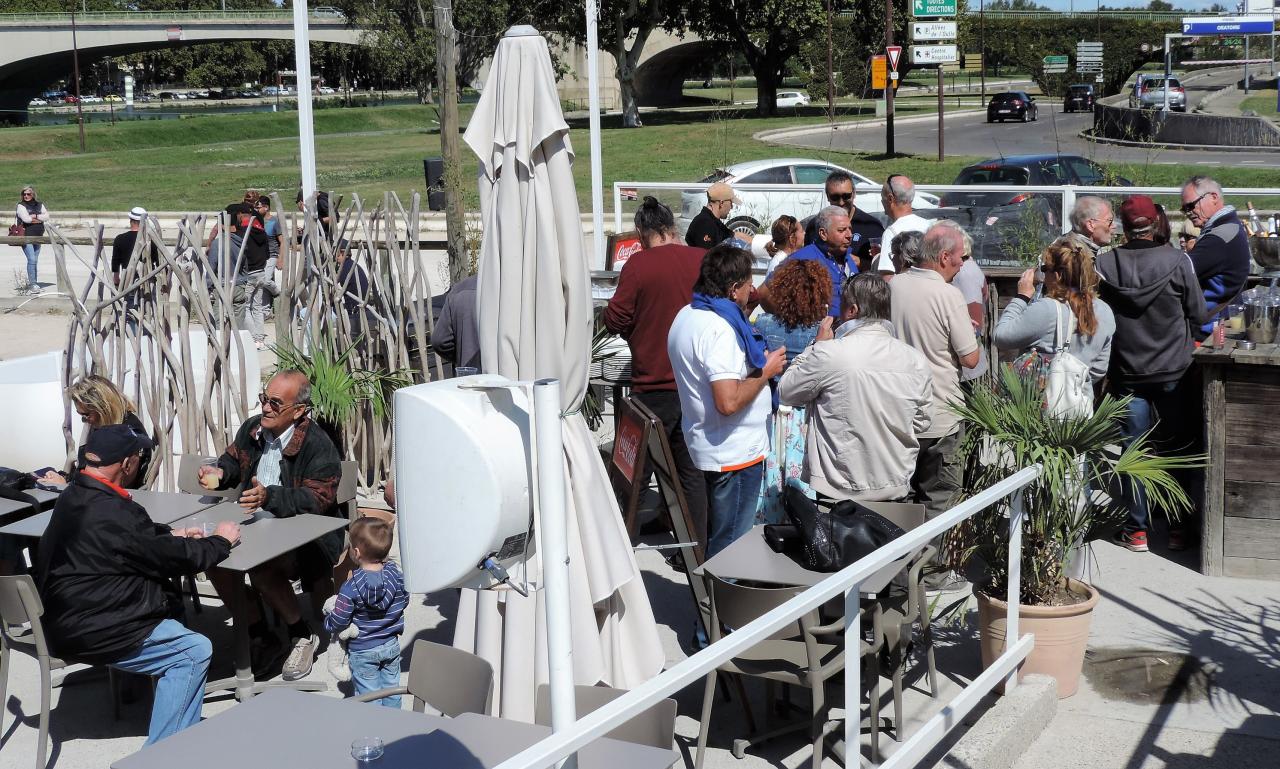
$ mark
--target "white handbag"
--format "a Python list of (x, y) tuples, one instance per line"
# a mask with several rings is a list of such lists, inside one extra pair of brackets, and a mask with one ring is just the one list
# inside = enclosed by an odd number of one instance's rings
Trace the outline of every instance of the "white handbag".
[(1050, 299), (1055, 305), (1057, 320), (1055, 324), (1054, 356), (1048, 368), (1045, 386), (1046, 414), (1059, 418), (1086, 417), (1092, 415), (1094, 408), (1094, 396), (1089, 367), (1077, 357), (1070, 354), (1070, 339), (1074, 335), (1076, 326), (1074, 313), (1060, 302)]

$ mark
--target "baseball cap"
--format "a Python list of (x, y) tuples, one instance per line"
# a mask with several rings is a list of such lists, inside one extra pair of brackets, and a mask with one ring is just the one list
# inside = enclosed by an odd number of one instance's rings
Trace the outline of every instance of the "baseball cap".
[(93, 467), (114, 465), (127, 457), (149, 448), (153, 445), (149, 438), (138, 431), (132, 426), (124, 424), (100, 426), (91, 431), (85, 444), (79, 451), (80, 465)]
[(1120, 206), (1120, 214), (1123, 225), (1130, 230), (1148, 226), (1156, 221), (1159, 216), (1155, 203), (1148, 195), (1134, 195), (1125, 199)]
[(147, 215), (146, 209), (140, 206), (135, 206), (130, 211), (128, 215), (131, 221), (142, 221)]
[(741, 204), (741, 200), (735, 195), (729, 184), (722, 182), (718, 182), (711, 185), (707, 190), (707, 195), (710, 202), (717, 202), (727, 200), (731, 200), (736, 204)]

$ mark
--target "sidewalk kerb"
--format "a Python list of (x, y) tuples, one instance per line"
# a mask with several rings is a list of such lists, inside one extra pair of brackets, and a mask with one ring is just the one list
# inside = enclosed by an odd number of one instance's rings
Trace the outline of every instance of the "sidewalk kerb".
[(1002, 697), (969, 728), (933, 769), (1013, 769), (1026, 750), (1048, 726), (1056, 714), (1058, 701), (1056, 680), (1046, 675), (1027, 675), (1010, 694)]

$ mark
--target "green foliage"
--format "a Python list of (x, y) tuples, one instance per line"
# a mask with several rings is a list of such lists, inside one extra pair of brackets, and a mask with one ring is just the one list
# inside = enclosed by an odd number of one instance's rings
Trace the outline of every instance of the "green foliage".
[[(1164, 33), (1181, 31), (1177, 21), (1162, 22), (1131, 19), (1105, 19), (1080, 16), (1073, 18), (985, 18), (985, 39), (989, 62), (1003, 62), (1028, 72), (1045, 94), (1061, 95), (1065, 86), (1071, 82), (1092, 81), (1092, 76), (1075, 74), (1076, 45), (1081, 40), (1098, 41), (1104, 43), (1104, 67), (1100, 95), (1119, 93), (1134, 71), (1146, 62), (1159, 60)], [(1063, 76), (1046, 76), (1043, 71), (1043, 56), (1067, 54), (1070, 58), (1070, 73)], [(1144, 42), (1155, 48), (1146, 54), (1139, 49)]]
[(375, 418), (382, 418), (386, 413), (388, 393), (413, 384), (411, 372), (405, 371), (388, 372), (357, 369), (350, 360), (359, 343), (358, 339), (343, 351), (333, 351), (333, 340), (325, 340), (305, 353), (287, 341), (272, 347), (278, 361), (277, 370), (296, 369), (308, 375), (312, 388), (311, 399), (316, 417), (333, 425), (344, 425), (359, 415), (361, 407), (367, 405)]
[[(1021, 376), (1005, 365), (997, 382), (974, 388), (963, 404), (953, 406), (966, 429), (960, 448), (964, 472), (962, 495), (967, 498), (1031, 464), (1042, 465), (1040, 477), (1021, 491), (1024, 512), (1021, 571), (1021, 603), (1040, 606), (1054, 601), (1073, 550), (1117, 527), (1127, 513), (1117, 498), (1122, 478), (1144, 490), (1153, 511), (1163, 511), (1175, 517), (1190, 508), (1190, 500), (1169, 472), (1200, 466), (1204, 457), (1164, 457), (1153, 454), (1147, 435), (1140, 437), (1122, 450), (1121, 425), (1131, 399), (1106, 396), (1091, 417), (1051, 418), (1043, 413), (1044, 391), (1034, 378)], [(959, 567), (976, 559), (986, 565), (988, 582), (980, 587), (991, 596), (1004, 596), (1008, 586), (1009, 497), (951, 530), (944, 543), (951, 563)]]
[(1043, 251), (1054, 239), (1058, 234), (1050, 224), (1047, 215), (1055, 203), (1044, 198), (1033, 196), (1023, 205), (1017, 218), (1000, 220), (996, 225), (1001, 237), (1001, 253), (1006, 258), (1025, 268), (1038, 265)]
[[(848, 95), (865, 96), (870, 88), (870, 58), (884, 52), (885, 4), (874, 2), (856, 4), (845, 10), (832, 21), (832, 68), (836, 98)], [(824, 104), (827, 98), (827, 60), (826, 21), (824, 13), (821, 23), (803, 41), (797, 56), (798, 69), (814, 104)], [(907, 0), (894, 0), (895, 41), (904, 41), (907, 36), (907, 25), (910, 18)], [(899, 68), (904, 74), (908, 69), (904, 56)]]

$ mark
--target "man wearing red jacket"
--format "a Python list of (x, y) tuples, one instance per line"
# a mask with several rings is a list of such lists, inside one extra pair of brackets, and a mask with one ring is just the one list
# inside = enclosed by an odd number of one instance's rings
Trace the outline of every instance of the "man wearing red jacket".
[(603, 314), (604, 326), (628, 341), (632, 358), (632, 397), (641, 402), (661, 420), (670, 445), (697, 537), (704, 548), (707, 543), (707, 500), (702, 472), (695, 467), (689, 455), (681, 426), (681, 408), (667, 347), (668, 332), (677, 313), (691, 301), (693, 285), (697, 280), (705, 250), (681, 244), (671, 210), (653, 197), (646, 197), (635, 215), (635, 225), (643, 250), (631, 257), (620, 274), (617, 289)]

